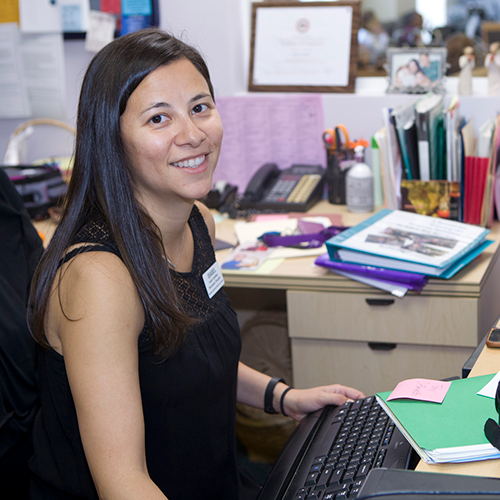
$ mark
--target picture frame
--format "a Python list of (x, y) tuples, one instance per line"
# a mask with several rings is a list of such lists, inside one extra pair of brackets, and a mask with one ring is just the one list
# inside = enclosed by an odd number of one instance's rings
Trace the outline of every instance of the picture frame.
[(482, 22), (481, 25), (481, 30), (482, 38), (484, 42), (488, 47), (494, 42), (500, 42), (500, 23), (496, 22)]
[(387, 72), (389, 83), (386, 93), (415, 94), (423, 94), (428, 92), (445, 93), (444, 81), (447, 65), (447, 49), (442, 47), (438, 48), (432, 48), (425, 47), (421, 48), (387, 48)]
[(340, 1), (292, 2), (256, 2), (252, 4), (250, 61), (248, 91), (279, 92), (354, 92), (357, 63), (357, 35), (361, 20), (361, 0), (338, 0)]

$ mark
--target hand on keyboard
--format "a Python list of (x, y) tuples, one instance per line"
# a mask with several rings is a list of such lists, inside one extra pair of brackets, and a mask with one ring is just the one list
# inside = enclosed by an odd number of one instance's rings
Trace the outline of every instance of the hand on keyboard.
[(287, 393), (284, 402), (285, 413), (298, 421), (302, 419), (308, 414), (325, 407), (329, 405), (342, 405), (350, 400), (352, 401), (364, 398), (365, 396), (362, 392), (356, 389), (337, 384), (326, 386), (322, 386), (309, 389), (297, 390), (292, 390)]

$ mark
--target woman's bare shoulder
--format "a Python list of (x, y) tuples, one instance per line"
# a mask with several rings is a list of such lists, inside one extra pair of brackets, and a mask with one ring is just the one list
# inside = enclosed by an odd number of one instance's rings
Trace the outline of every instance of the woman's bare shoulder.
[(104, 251), (92, 251), (79, 254), (63, 265), (55, 281), (49, 305), (49, 312), (46, 332), (49, 343), (57, 350), (64, 335), (69, 332), (74, 336), (80, 331), (84, 334), (91, 331), (96, 335), (102, 332), (109, 336), (110, 330), (121, 330), (132, 338), (137, 338), (144, 323), (144, 313), (141, 300), (129, 271), (121, 259), (112, 253)]

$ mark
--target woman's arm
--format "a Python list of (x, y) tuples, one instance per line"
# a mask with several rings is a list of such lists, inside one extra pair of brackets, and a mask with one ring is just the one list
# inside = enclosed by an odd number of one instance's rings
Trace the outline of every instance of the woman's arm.
[[(354, 400), (364, 397), (363, 393), (355, 389), (336, 384), (332, 385), (300, 390), (294, 389), (287, 392), (283, 401), (286, 414), (299, 422), (307, 414), (331, 404), (340, 405), (349, 400)], [(271, 378), (239, 362), (237, 397), (238, 402), (259, 408), (263, 408), (265, 390)], [(279, 382), (274, 389), (273, 398), (273, 406), (275, 411), (279, 413), (281, 396), (288, 386)]]
[(64, 266), (62, 279), (60, 283), (60, 302), (57, 293), (52, 294), (47, 324), (49, 342), (53, 345), (59, 343), (59, 348), (64, 357), (68, 377), (76, 408), (80, 433), (88, 464), (100, 499), (166, 499), (149, 477), (145, 458), (144, 423), (138, 372), (138, 337), (144, 323), (144, 314), (141, 302), (131, 278), (123, 262), (113, 254), (105, 252), (89, 252), (77, 256)]

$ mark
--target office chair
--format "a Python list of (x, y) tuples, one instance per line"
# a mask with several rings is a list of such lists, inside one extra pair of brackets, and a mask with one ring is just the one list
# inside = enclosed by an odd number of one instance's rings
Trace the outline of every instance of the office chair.
[(29, 291), (29, 285), (36, 265), (43, 252), (42, 242), (30, 219), (20, 196), (4, 171), (0, 167), (0, 473), (1, 495), (10, 494), (12, 499), (21, 500), (28, 497), (29, 479), (28, 460), (32, 453), (31, 430), (37, 407), (37, 391), (35, 367), (35, 340), (31, 337), (26, 320), (26, 309)]

